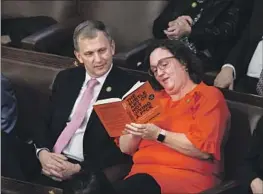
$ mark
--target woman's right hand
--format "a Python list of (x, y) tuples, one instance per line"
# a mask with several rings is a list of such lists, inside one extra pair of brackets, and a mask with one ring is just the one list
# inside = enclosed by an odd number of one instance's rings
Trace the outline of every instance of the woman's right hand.
[(263, 193), (263, 181), (259, 178), (255, 178), (251, 183), (250, 187), (251, 185), (251, 189), (253, 193), (254, 194), (256, 194)]

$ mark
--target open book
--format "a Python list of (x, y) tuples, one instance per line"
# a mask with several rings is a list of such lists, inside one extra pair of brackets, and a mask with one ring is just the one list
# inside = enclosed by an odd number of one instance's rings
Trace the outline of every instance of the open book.
[(125, 124), (128, 124), (132, 122), (137, 123), (147, 123), (151, 121), (159, 115), (161, 114), (161, 107), (158, 100), (155, 95), (155, 92), (149, 83), (150, 82), (137, 82), (121, 99), (117, 98), (111, 98), (107, 99), (99, 100), (94, 104), (94, 109), (101, 121), (108, 133), (112, 137), (117, 137), (121, 135), (125, 127)]

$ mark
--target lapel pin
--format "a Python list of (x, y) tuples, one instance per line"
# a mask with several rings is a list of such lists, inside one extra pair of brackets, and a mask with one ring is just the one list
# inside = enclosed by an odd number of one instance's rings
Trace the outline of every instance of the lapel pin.
[(107, 92), (111, 92), (112, 91), (112, 87), (108, 86), (106, 89)]
[(188, 99), (186, 101), (187, 103), (191, 103), (189, 102), (192, 100)]
[(195, 3), (194, 1), (191, 6), (193, 7), (191, 8), (195, 8), (197, 5), (196, 1)]

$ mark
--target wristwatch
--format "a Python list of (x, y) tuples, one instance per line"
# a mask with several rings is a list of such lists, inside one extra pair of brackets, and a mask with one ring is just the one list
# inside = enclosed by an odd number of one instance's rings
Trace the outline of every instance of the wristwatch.
[(163, 129), (162, 128), (157, 138), (157, 141), (162, 142), (163, 142), (166, 136), (166, 131)]

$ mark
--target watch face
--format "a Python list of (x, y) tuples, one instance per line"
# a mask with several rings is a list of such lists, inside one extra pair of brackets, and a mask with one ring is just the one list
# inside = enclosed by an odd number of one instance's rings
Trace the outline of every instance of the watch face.
[(165, 138), (165, 135), (161, 134), (159, 134), (157, 139), (159, 142), (163, 142)]

